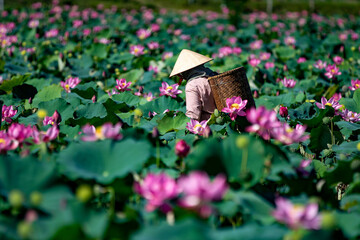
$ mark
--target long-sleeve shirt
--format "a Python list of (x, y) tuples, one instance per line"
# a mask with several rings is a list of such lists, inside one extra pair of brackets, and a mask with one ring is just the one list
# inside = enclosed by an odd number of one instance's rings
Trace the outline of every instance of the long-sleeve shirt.
[(206, 77), (200, 77), (189, 81), (186, 85), (185, 89), (186, 95), (186, 116), (199, 121), (208, 120), (216, 108), (214, 98), (208, 81)]

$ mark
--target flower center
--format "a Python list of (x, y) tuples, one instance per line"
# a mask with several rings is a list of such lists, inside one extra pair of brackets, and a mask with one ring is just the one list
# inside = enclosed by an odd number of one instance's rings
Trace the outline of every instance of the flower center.
[(287, 133), (291, 133), (295, 130), (291, 128), (287, 128), (286, 131)]
[(359, 88), (360, 86), (360, 84), (355, 84), (355, 88)]
[(168, 90), (172, 90), (174, 88), (170, 86), (169, 86), (165, 89)]
[(135, 53), (138, 53), (139, 51), (138, 47), (137, 49), (136, 47), (134, 50)]
[(327, 106), (332, 106), (332, 104), (328, 102), (324, 105)]
[(333, 69), (330, 71), (333, 73), (335, 73), (335, 70)]
[(193, 128), (195, 130), (202, 127), (200, 124), (196, 124)]
[(231, 108), (239, 109), (239, 104), (235, 103), (231, 105)]
[(6, 143), (5, 139), (1, 138), (0, 139), (0, 144)]
[(102, 127), (100, 126), (101, 127), (97, 127), (95, 131), (95, 134), (98, 139), (104, 139), (104, 137), (102, 133)]
[(65, 87), (66, 90), (69, 90), (70, 87), (69, 84), (66, 84)]

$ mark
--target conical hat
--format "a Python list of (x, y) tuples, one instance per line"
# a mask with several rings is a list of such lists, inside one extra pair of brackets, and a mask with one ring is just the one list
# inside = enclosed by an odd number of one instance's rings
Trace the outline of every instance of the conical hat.
[(169, 77), (171, 77), (178, 74), (183, 72), (200, 65), (210, 61), (213, 60), (213, 59), (200, 54), (186, 49), (184, 49), (180, 52), (179, 56)]

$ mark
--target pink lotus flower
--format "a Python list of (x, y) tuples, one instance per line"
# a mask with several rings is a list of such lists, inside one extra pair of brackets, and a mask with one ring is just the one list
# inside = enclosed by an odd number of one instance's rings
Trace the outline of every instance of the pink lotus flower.
[(271, 135), (277, 140), (286, 145), (289, 145), (298, 142), (302, 142), (308, 139), (309, 137), (308, 135), (304, 135), (306, 128), (306, 127), (299, 124), (297, 124), (295, 129), (291, 128), (287, 123), (282, 123), (279, 127), (273, 128), (271, 131)]
[(338, 103), (338, 102), (334, 100), (334, 97), (332, 97), (328, 100), (327, 101), (325, 97), (322, 97), (321, 99), (321, 103), (318, 103), (316, 102), (317, 107), (321, 109), (325, 109), (327, 105), (328, 106), (332, 107), (336, 110), (340, 109), (342, 106), (342, 105)]
[(251, 132), (255, 132), (266, 140), (269, 140), (271, 136), (270, 134), (270, 130), (274, 128), (279, 127), (281, 124), (278, 120), (276, 116), (276, 112), (271, 110), (267, 110), (264, 106), (260, 106), (259, 108), (251, 108), (251, 109), (247, 111), (247, 115), (246, 116), (248, 120), (252, 125), (246, 128), (246, 131)]
[(116, 79), (117, 86), (116, 84), (115, 88), (120, 92), (129, 91), (132, 89), (127, 88), (133, 83), (131, 82), (127, 82), (126, 79), (122, 78), (119, 80), (120, 79)]
[(212, 201), (218, 201), (222, 199), (228, 188), (225, 176), (221, 175), (216, 176), (212, 182), (206, 172), (195, 171), (186, 176), (181, 177), (178, 181), (178, 186), (182, 196), (179, 200), (179, 206), (193, 210), (199, 213), (203, 217), (209, 217), (214, 211), (211, 205), (210, 205)]
[(326, 68), (327, 67), (327, 63), (322, 61), (323, 60), (318, 60), (314, 65), (314, 67), (321, 70), (322, 69)]
[(0, 153), (5, 153), (10, 150), (17, 148), (18, 144), (18, 143), (13, 141), (8, 135), (5, 131), (0, 131)]
[(151, 92), (148, 93), (143, 95), (144, 97), (144, 99), (145, 97), (148, 102), (149, 102), (153, 100), (154, 98), (155, 100), (155, 98)]
[(289, 88), (294, 88), (297, 82), (293, 79), (287, 79), (286, 77), (281, 81), (284, 86), (284, 87)]
[(136, 33), (137, 37), (142, 40), (147, 38), (151, 35), (151, 31), (147, 29), (139, 29)]
[(285, 38), (284, 41), (286, 45), (294, 45), (296, 42), (295, 38), (291, 36), (289, 36)]
[(245, 107), (247, 103), (247, 100), (242, 101), (241, 97), (238, 97), (234, 96), (234, 97), (226, 99), (226, 101), (227, 107), (223, 108), (222, 111), (222, 112), (229, 113), (230, 118), (234, 121), (237, 116), (245, 116), (246, 114), (243, 110)]
[(339, 101), (342, 97), (341, 93), (334, 93), (332, 97), (333, 97), (335, 101)]
[(15, 107), (13, 106), (9, 106), (3, 105), (2, 108), (2, 116), (1, 121), (5, 121), (9, 123), (13, 122), (11, 118), (15, 116), (17, 114), (17, 110), (13, 108)]
[(162, 60), (165, 60), (169, 58), (173, 57), (173, 52), (164, 52), (162, 55)]
[(45, 37), (48, 38), (56, 37), (59, 33), (59, 30), (57, 29), (52, 29), (46, 32), (45, 33)]
[(174, 84), (170, 86), (168, 83), (164, 82), (162, 82), (162, 86), (159, 88), (160, 92), (160, 96), (164, 96), (162, 95), (173, 97), (171, 98), (176, 98), (176, 94), (177, 95), (183, 92), (180, 90), (178, 90), (179, 85), (178, 84)]
[(179, 193), (177, 185), (174, 179), (173, 179), (164, 173), (157, 174), (149, 173), (142, 181), (134, 183), (134, 190), (148, 201), (145, 208), (148, 211), (153, 211), (158, 208), (165, 213), (171, 211), (171, 207), (168, 201), (176, 197)]
[(360, 114), (358, 113), (353, 112), (347, 109), (344, 109), (341, 113), (340, 111), (340, 115), (345, 121), (352, 122), (359, 122), (360, 120)]
[(19, 143), (21, 143), (26, 139), (30, 137), (32, 133), (32, 129), (31, 126), (26, 126), (22, 124), (14, 123), (8, 128), (7, 133), (7, 135), (12, 139), (18, 142)]
[(67, 93), (69, 93), (72, 91), (69, 89), (72, 89), (76, 87), (81, 81), (78, 77), (71, 77), (67, 79), (66, 80), (65, 82), (61, 81), (60, 83), (61, 87), (63, 87)]
[(327, 73), (326, 71), (325, 75), (326, 76), (330, 79), (332, 79), (336, 76), (341, 75), (341, 71), (340, 73), (339, 70), (336, 66), (335, 64), (333, 65), (328, 65), (326, 68)]
[(288, 108), (284, 106), (281, 106), (279, 110), (279, 113), (281, 117), (286, 118), (288, 117)]
[(157, 66), (154, 66), (150, 65), (148, 69), (148, 71), (153, 71), (155, 75), (156, 74), (159, 72), (159, 71)]
[(293, 229), (303, 228), (308, 229), (320, 229), (321, 219), (320, 215), (318, 213), (318, 205), (314, 203), (311, 203), (305, 206), (301, 205), (294, 205), (289, 201), (283, 198), (278, 198), (275, 200), (276, 206), (276, 210), (272, 214), (275, 218), (278, 221), (285, 224), (289, 227)]
[(139, 56), (144, 55), (144, 50), (145, 48), (143, 46), (139, 45), (132, 45), (134, 46), (130, 46), (130, 53), (133, 54), (133, 55), (138, 57)]
[(151, 24), (151, 26), (150, 27), (152, 32), (156, 32), (160, 30), (160, 26), (157, 24)]
[(105, 38), (101, 38), (97, 41), (100, 43), (106, 45), (111, 43), (111, 40)]
[(34, 28), (38, 27), (39, 23), (39, 20), (35, 19), (36, 20), (30, 20), (28, 24), (29, 29), (30, 28)]
[(176, 143), (175, 147), (175, 151), (176, 155), (182, 158), (186, 157), (188, 154), (190, 150), (190, 146), (185, 142), (187, 141), (185, 141), (181, 139), (181, 140)]
[(83, 21), (81, 20), (75, 20), (71, 23), (73, 23), (73, 28), (78, 28), (82, 26), (83, 25)]
[(306, 58), (302, 57), (300, 57), (297, 61), (298, 64), (305, 62), (306, 62)]
[(258, 66), (261, 62), (261, 60), (256, 58), (252, 58), (250, 59), (249, 59), (248, 63), (253, 67), (254, 67)]
[(38, 144), (42, 142), (49, 142), (57, 138), (58, 134), (59, 134), (59, 130), (57, 125), (54, 125), (45, 132), (41, 131), (40, 133), (35, 126), (32, 128), (32, 132), (31, 134), (33, 138), (34, 143)]
[(219, 58), (223, 58), (223, 57), (231, 55), (233, 53), (233, 49), (231, 47), (227, 46), (223, 47), (221, 47), (218, 51), (218, 56)]
[(333, 60), (336, 65), (339, 65), (345, 60), (339, 56), (335, 56), (334, 58), (333, 56)]
[(147, 44), (147, 45), (150, 50), (158, 49), (160, 47), (158, 42), (152, 42), (154, 41), (150, 42)]
[(43, 126), (51, 124), (52, 125), (59, 125), (61, 121), (61, 116), (56, 109), (54, 113), (51, 117), (45, 116), (45, 117), (43, 121), (43, 125), (45, 125)]
[(200, 135), (200, 136), (204, 134), (204, 131), (207, 126), (207, 122), (208, 121), (204, 120), (200, 122), (196, 120), (192, 119), (191, 119), (189, 124), (188, 122), (186, 128), (192, 133)]
[(267, 52), (261, 52), (259, 56), (260, 60), (264, 61), (268, 60), (271, 56), (271, 54)]
[(120, 123), (113, 125), (110, 123), (105, 123), (105, 124), (101, 126), (96, 128), (92, 125), (87, 124), (82, 128), (84, 135), (81, 139), (84, 141), (94, 141), (106, 139), (111, 139), (118, 140), (122, 139), (123, 135), (119, 132), (121, 128), (122, 124)]
[(263, 42), (262, 40), (257, 40), (255, 41), (251, 43), (250, 42), (250, 47), (252, 50), (261, 49)]
[(354, 91), (359, 88), (360, 88), (360, 80), (358, 79), (354, 79), (356, 80), (351, 80), (351, 86), (348, 88), (353, 91)]
[(275, 67), (275, 64), (272, 62), (267, 62), (266, 61), (265, 66), (266, 69), (273, 68)]

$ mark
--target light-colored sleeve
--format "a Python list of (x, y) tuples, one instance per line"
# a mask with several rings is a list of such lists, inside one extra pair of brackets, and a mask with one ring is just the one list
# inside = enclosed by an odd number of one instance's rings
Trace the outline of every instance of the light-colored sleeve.
[(185, 93), (186, 91), (186, 116), (188, 116), (188, 117), (199, 121), (201, 116), (202, 104), (200, 94), (197, 89), (196, 86), (186, 86)]

